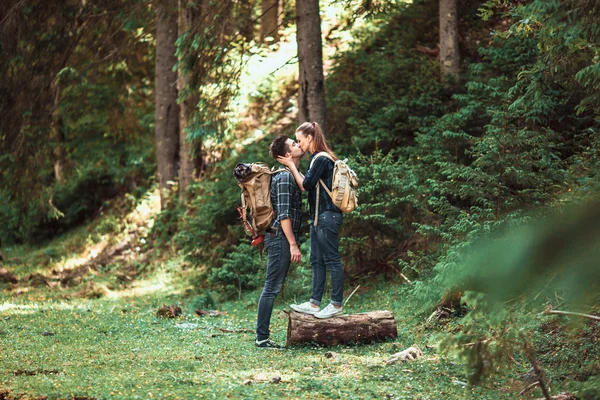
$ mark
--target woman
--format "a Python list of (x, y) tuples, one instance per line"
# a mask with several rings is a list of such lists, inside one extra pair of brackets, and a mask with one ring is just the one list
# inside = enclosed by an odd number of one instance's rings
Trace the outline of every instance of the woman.
[[(310, 229), (310, 237), (311, 249), (310, 260), (312, 267), (312, 295), (310, 300), (306, 303), (290, 305), (296, 311), (314, 315), (318, 318), (327, 318), (342, 314), (344, 271), (340, 258), (339, 249), (339, 233), (343, 219), (341, 211), (333, 203), (326, 190), (320, 187), (319, 196), (317, 200), (317, 188), (321, 181), (331, 190), (334, 166), (334, 162), (322, 155), (316, 156), (322, 152), (326, 153), (334, 160), (338, 159), (328, 146), (324, 136), (318, 124), (314, 122), (306, 122), (299, 126), (295, 133), (296, 139), (302, 150), (311, 152), (310, 165), (305, 177), (299, 172), (291, 157), (279, 157), (278, 161), (289, 168), (302, 191), (308, 191), (310, 215), (313, 222)], [(321, 310), (320, 307), (325, 285), (327, 268), (329, 269), (332, 290), (331, 297), (331, 303)]]

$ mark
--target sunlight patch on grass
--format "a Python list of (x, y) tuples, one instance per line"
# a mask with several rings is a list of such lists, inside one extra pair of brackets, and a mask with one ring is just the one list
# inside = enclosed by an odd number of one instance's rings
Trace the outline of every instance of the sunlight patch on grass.
[(153, 284), (142, 283), (138, 285), (135, 285), (139, 287), (134, 287), (120, 291), (109, 291), (106, 296), (111, 299), (114, 299), (126, 297), (133, 297), (144, 296), (152, 294), (159, 292), (166, 292), (168, 288), (166, 282), (160, 282)]
[(144, 224), (149, 224), (148, 229), (153, 228), (149, 223), (153, 221), (153, 217), (157, 215), (160, 211), (160, 196), (159, 191), (160, 190), (156, 189), (148, 192), (143, 196), (143, 200), (137, 205), (135, 209), (126, 216), (127, 220), (135, 223)]

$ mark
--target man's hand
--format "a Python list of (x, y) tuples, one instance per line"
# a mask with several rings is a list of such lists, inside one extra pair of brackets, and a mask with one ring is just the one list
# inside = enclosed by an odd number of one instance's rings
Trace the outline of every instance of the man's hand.
[(291, 261), (295, 263), (299, 263), (301, 260), (301, 253), (297, 243), (292, 243), (294, 244), (290, 244)]

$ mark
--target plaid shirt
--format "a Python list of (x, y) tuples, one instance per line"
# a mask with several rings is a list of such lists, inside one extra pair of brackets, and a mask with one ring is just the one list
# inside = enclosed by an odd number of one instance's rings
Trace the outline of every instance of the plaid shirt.
[(298, 238), (301, 222), (301, 214), (302, 207), (301, 192), (292, 175), (290, 172), (285, 171), (275, 174), (272, 179), (270, 196), (273, 208), (277, 214), (271, 225), (274, 228), (281, 228), (281, 219), (291, 219), (294, 235)]
[[(334, 163), (326, 157), (322, 156), (316, 159), (313, 166), (307, 172), (303, 184), (304, 189), (308, 191), (308, 196), (310, 211), (310, 218), (314, 221), (315, 216), (316, 194), (316, 186), (320, 184), (319, 179), (321, 179), (327, 186), (329, 190), (331, 190), (333, 177)], [(333, 211), (341, 213), (341, 210), (333, 204), (333, 202), (325, 189), (321, 186), (319, 190), (319, 215), (326, 211)], [(313, 154), (310, 159), (311, 163), (316, 154)]]

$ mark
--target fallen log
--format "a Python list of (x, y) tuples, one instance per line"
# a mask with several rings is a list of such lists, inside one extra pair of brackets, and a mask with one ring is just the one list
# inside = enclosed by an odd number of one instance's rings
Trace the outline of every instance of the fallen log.
[(287, 346), (313, 342), (327, 346), (332, 346), (340, 344), (370, 343), (380, 340), (397, 337), (397, 327), (393, 314), (389, 311), (382, 310), (363, 313), (342, 315), (326, 319), (318, 319), (311, 315), (292, 311), (288, 313), (289, 319), (288, 323)]

